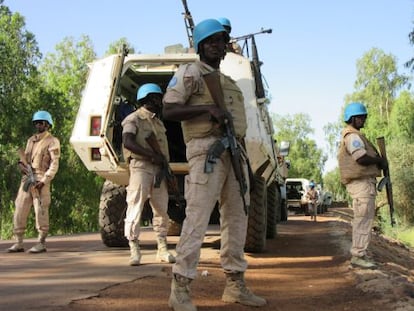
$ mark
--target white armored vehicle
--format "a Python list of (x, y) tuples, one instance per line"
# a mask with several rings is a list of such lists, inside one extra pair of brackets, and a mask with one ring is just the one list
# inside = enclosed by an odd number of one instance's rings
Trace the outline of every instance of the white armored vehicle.
[[(121, 133), (121, 122), (126, 113), (134, 108), (138, 88), (145, 83), (157, 83), (164, 91), (174, 73), (181, 64), (195, 61), (198, 56), (193, 53), (168, 53), (156, 55), (137, 54), (129, 56), (124, 46), (122, 53), (97, 60), (92, 63), (70, 141), (74, 149), (88, 170), (92, 171), (106, 179), (102, 190), (100, 206), (100, 222), (102, 240), (106, 246), (124, 246), (128, 244), (123, 234), (123, 229), (126, 205), (125, 198), (126, 192), (125, 187), (128, 183), (128, 165), (123, 157)], [(261, 78), (260, 67), (253, 34), (251, 38), (252, 58), (229, 52), (221, 64), (222, 72), (233, 78), (244, 93), (248, 125), (246, 141), (247, 150), (256, 181), (251, 197), (251, 205), (249, 211), (249, 224), (245, 250), (252, 252), (261, 252), (265, 247), (266, 239), (276, 237), (276, 224), (279, 219), (286, 220), (286, 208), (281, 208), (281, 187), (285, 186), (278, 176), (278, 168), (272, 123), (268, 110), (268, 100), (265, 95)], [(181, 224), (185, 216), (185, 201), (183, 197), (184, 177), (188, 172), (188, 166), (185, 155), (185, 146), (180, 123), (165, 121), (170, 153), (170, 165), (177, 178), (181, 194), (180, 198), (171, 195), (168, 213), (175, 224)]]

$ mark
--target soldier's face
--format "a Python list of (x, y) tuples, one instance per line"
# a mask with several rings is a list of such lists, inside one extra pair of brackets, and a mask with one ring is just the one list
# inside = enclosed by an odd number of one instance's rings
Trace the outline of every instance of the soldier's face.
[(354, 116), (353, 120), (353, 124), (354, 128), (359, 129), (364, 127), (365, 122), (367, 118), (367, 115), (357, 115), (359, 116)]
[(33, 122), (34, 126), (36, 129), (38, 133), (42, 133), (48, 129), (49, 127), (49, 125), (47, 121), (39, 120)]
[(151, 93), (149, 94), (148, 94), (146, 98), (145, 98), (147, 102), (146, 101), (145, 107), (150, 111), (154, 113), (158, 114), (161, 112), (162, 108), (162, 97), (160, 94), (156, 93)]
[(202, 41), (201, 46), (203, 55), (206, 60), (212, 61), (216, 61), (222, 59), (225, 54), (226, 41), (224, 36), (223, 33), (217, 33), (208, 37)]

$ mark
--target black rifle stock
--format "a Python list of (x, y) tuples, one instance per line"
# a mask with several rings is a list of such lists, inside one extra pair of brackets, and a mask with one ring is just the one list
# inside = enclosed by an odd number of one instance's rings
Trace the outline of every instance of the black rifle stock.
[(43, 212), (41, 204), (40, 194), (39, 192), (35, 187), (36, 182), (35, 178), (34, 173), (31, 166), (27, 161), (26, 156), (24, 150), (20, 148), (18, 151), (19, 159), (20, 162), (24, 165), (26, 169), (26, 173), (25, 174), (27, 178), (23, 186), (23, 190), (26, 192), (30, 192), (32, 196), (33, 200), (33, 205), (37, 208), (38, 208)]
[[(245, 199), (245, 194), (247, 191), (247, 185), (245, 177), (243, 172), (242, 165), (242, 160), (240, 147), (237, 142), (234, 129), (233, 123), (231, 119), (227, 117), (225, 120), (224, 125), (225, 134), (228, 140), (229, 148), (231, 157), (231, 161), (234, 173), (237, 180), (239, 184), (240, 190), (240, 194), (242, 198), (244, 210), (247, 216), (248, 210)], [(217, 71), (209, 73), (203, 76), (204, 80), (211, 95), (213, 100), (218, 107), (224, 111), (228, 112), (227, 111), (224, 101), (224, 97), (223, 92), (221, 86), (219, 73)]]
[(181, 198), (176, 177), (173, 173), (165, 157), (162, 152), (155, 135), (152, 131), (151, 134), (145, 138), (148, 144), (156, 154), (162, 155), (164, 157), (164, 161), (161, 167), (160, 171), (156, 176), (154, 184), (154, 188), (159, 188), (163, 178), (166, 178), (167, 186), (170, 193), (174, 195), (177, 205), (181, 206), (181, 202), (180, 198)]
[[(385, 179), (386, 194), (390, 212), (390, 216), (391, 226), (395, 226), (395, 221), (393, 216), (394, 212), (393, 192), (392, 187), (391, 179), (390, 174), (388, 166), (387, 168), (382, 170), (383, 171), (383, 175)], [(378, 145), (381, 156), (388, 162), (384, 137), (378, 137), (377, 140), (377, 145)], [(379, 191), (383, 190), (379, 186)]]

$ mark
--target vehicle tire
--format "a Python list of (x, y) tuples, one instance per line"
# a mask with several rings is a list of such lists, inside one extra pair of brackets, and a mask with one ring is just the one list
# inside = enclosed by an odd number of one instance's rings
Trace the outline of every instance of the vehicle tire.
[(267, 209), (266, 186), (264, 178), (260, 176), (255, 176), (255, 184), (254, 189), (250, 195), (250, 203), (248, 223), (245, 247), (245, 252), (258, 253), (262, 252), (265, 248), (266, 242), (266, 217)]
[(278, 185), (276, 181), (273, 181), (267, 188), (267, 218), (266, 227), (267, 225), (266, 234), (266, 238), (271, 239), (275, 238), (277, 234), (277, 223), (280, 218), (280, 193), (278, 189)]
[(126, 187), (115, 184), (108, 180), (106, 180), (103, 186), (100, 199), (99, 214), (99, 222), (101, 237), (104, 244), (109, 247), (124, 247), (128, 246), (128, 241), (124, 235), (124, 220), (126, 209)]

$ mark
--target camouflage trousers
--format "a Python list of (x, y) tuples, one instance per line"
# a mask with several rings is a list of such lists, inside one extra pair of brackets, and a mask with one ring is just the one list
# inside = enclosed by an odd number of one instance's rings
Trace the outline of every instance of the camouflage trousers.
[(371, 232), (375, 215), (376, 179), (364, 179), (362, 180), (356, 180), (346, 185), (347, 190), (353, 200), (352, 205), (354, 217), (352, 223), (352, 246), (350, 251), (352, 256), (361, 257), (365, 256), (369, 244), (371, 239)]
[(30, 212), (32, 205), (34, 208), (36, 224), (36, 228), (39, 233), (48, 233), (49, 229), (49, 209), (51, 202), (50, 184), (44, 184), (44, 185), (39, 193), (40, 201), (40, 205), (34, 203), (34, 199), (30, 191), (26, 192), (23, 189), (24, 183), (21, 183), (18, 192), (15, 202), (15, 209), (13, 221), (14, 225), (13, 231), (15, 235), (23, 235), (26, 229), (28, 216)]
[(127, 203), (127, 210), (125, 220), (124, 234), (128, 240), (139, 240), (141, 217), (145, 203), (148, 199), (153, 212), (153, 217), (152, 222), (153, 228), (157, 235), (157, 237), (166, 237), (167, 235), (169, 223), (169, 217), (167, 212), (168, 208), (168, 194), (167, 185), (165, 179), (161, 182), (160, 188), (154, 188), (154, 179), (159, 170), (159, 166), (157, 166), (148, 161), (138, 160), (132, 159), (130, 165), (130, 176), (126, 199)]
[[(179, 242), (176, 248), (176, 261), (172, 272), (193, 280), (196, 277), (200, 251), (209, 222), (210, 216), (218, 200), (219, 202), (221, 243), (220, 254), (221, 265), (226, 272), (244, 272), (248, 266), (244, 256), (244, 249), (248, 218), (244, 211), (239, 185), (234, 175), (229, 152), (225, 151), (214, 165), (213, 173), (204, 173), (204, 166), (208, 148), (217, 138), (212, 138), (192, 139), (187, 145), (187, 157), (190, 169), (185, 181), (186, 214)], [(250, 199), (248, 190), (245, 196), (248, 205)], [(244, 170), (247, 177), (247, 165)]]

